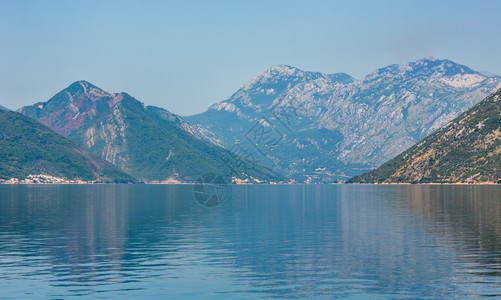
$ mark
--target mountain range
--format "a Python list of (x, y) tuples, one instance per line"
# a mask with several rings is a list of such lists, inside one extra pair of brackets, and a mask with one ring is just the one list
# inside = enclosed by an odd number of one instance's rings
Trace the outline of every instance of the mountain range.
[(227, 149), (244, 148), (252, 153), (258, 163), (276, 170), (287, 176), (303, 182), (332, 182), (346, 179), (373, 169), (396, 156), (479, 102), (501, 86), (501, 76), (478, 72), (449, 60), (428, 57), (417, 61), (401, 65), (391, 65), (377, 70), (358, 80), (344, 73), (330, 74), (304, 71), (297, 68), (283, 65), (270, 67), (242, 87), (228, 99), (210, 106), (206, 112), (184, 118), (199, 135), (212, 142), (216, 141)]
[[(126, 93), (109, 93), (86, 81), (77, 81), (48, 100), (21, 108), (17, 111), (34, 119), (53, 130), (52, 140), (62, 142), (55, 137), (59, 134), (74, 142), (72, 153), (78, 152), (92, 162), (84, 177), (106, 178), (111, 181), (123, 179), (125, 173), (144, 182), (180, 182), (193, 181), (207, 172), (219, 174), (228, 179), (237, 178), (253, 182), (279, 182), (288, 177), (304, 183), (345, 181), (350, 178), (372, 170), (398, 155), (470, 108), (501, 86), (501, 76), (478, 72), (454, 62), (429, 57), (402, 65), (391, 65), (377, 70), (358, 80), (345, 73), (328, 74), (304, 71), (297, 68), (283, 65), (270, 67), (242, 87), (228, 99), (213, 105), (203, 113), (187, 117), (178, 116), (163, 108), (146, 105)], [(425, 172), (428, 167), (423, 165), (423, 178), (392, 176), (395, 181), (429, 182), (438, 179)], [(486, 174), (470, 174), (471, 172), (461, 171), (470, 180), (486, 180)], [(467, 180), (460, 176), (449, 178), (437, 171), (444, 181)], [(379, 171), (372, 180), (380, 183), (385, 180)], [(38, 135), (26, 135), (32, 146)], [(27, 159), (24, 167), (19, 167), (19, 174), (25, 174)], [(357, 177), (353, 180), (370, 181), (367, 177)], [(113, 165), (124, 173), (109, 175), (116, 171)], [(385, 163), (385, 174), (391, 173)], [(26, 118), (24, 128), (31, 125)], [(9, 169), (7, 161), (1, 169)], [(105, 165), (98, 157), (110, 163)], [(98, 172), (107, 169), (107, 175)], [(400, 156), (399, 162), (403, 164), (404, 159)]]
[[(236, 177), (256, 181), (279, 181), (282, 177), (271, 170), (257, 166), (252, 168), (241, 169), (233, 168), (234, 156), (231, 152), (198, 137), (193, 133), (198, 133), (198, 129), (192, 128), (177, 116), (163, 109), (145, 105), (126, 93), (108, 93), (86, 81), (77, 81), (47, 101), (20, 108), (20, 112), (36, 120), (91, 152), (114, 165), (127, 174), (146, 182), (156, 181), (161, 182), (193, 181), (207, 172), (213, 172), (227, 178)], [(243, 157), (238, 163), (247, 162)]]
[(32, 119), (17, 112), (0, 110), (0, 179), (7, 180), (13, 178), (24, 178), (30, 175), (37, 175), (44, 174), (71, 180), (95, 181), (100, 182), (136, 182), (134, 178), (118, 170), (111, 164), (92, 155), (72, 142)]
[(353, 178), (348, 181), (354, 183), (475, 183), (495, 182), (501, 183), (501, 88), (499, 90), (434, 133), (417, 144), (375, 170)]

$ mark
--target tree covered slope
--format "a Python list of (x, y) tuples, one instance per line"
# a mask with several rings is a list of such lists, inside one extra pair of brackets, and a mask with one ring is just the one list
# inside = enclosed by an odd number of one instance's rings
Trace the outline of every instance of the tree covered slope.
[(110, 164), (95, 157), (69, 140), (30, 118), (19, 113), (10, 111), (0, 111), (0, 179), (23, 178), (31, 174), (36, 175), (41, 174), (64, 178), (70, 180), (76, 180), (108, 182), (134, 182), (134, 178), (118, 170)]

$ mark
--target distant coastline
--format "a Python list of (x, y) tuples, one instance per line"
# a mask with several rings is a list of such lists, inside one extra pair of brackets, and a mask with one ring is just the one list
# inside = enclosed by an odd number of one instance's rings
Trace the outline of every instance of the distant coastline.
[(396, 183), (347, 183), (345, 184), (354, 185), (501, 185), (501, 183), (491, 182), (468, 182), (448, 183), (398, 183), (394, 182)]
[[(278, 183), (251, 183), (232, 182), (223, 184), (228, 185), (361, 185), (368, 186), (372, 185), (383, 186), (396, 186), (403, 185), (407, 186), (412, 185), (426, 185), (435, 186), (439, 185), (444, 186), (473, 186), (496, 185), (501, 185), (501, 183), (491, 182), (459, 183), (347, 183), (343, 182), (333, 183), (286, 183), (282, 182)], [(113, 185), (118, 184), (122, 185), (125, 184), (148, 185), (190, 185), (197, 184), (197, 182), (131, 182), (127, 183), (101, 182), (89, 182), (78, 180), (69, 180), (62, 182), (26, 182), (22, 181), (13, 182), (10, 180), (0, 180), (0, 185)]]

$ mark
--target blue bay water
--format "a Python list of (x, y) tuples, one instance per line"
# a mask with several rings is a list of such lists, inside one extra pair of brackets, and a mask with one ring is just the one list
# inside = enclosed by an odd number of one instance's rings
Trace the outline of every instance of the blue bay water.
[(80, 296), (92, 298), (229, 298), (347, 298), (351, 299), (422, 298), (432, 299), (501, 296), (501, 186), (436, 186), (432, 185), (372, 186), (347, 185), (229, 186), (226, 200), (221, 205), (210, 209), (200, 206), (194, 199), (191, 185), (0, 185), (0, 298), (70, 298)]

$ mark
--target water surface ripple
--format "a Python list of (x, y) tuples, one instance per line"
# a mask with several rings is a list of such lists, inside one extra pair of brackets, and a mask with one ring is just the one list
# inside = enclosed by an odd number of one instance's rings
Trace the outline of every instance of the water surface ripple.
[(336, 185), (248, 186), (230, 186), (227, 199), (219, 207), (203, 208), (194, 201), (191, 185), (0, 185), (0, 298), (69, 298), (80, 296), (111, 298), (257, 298), (424, 298), (432, 299), (501, 296), (501, 186), (436, 186), (432, 185), (386, 186)]

